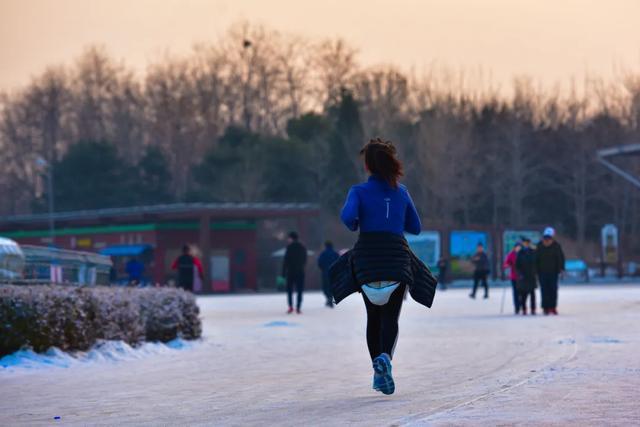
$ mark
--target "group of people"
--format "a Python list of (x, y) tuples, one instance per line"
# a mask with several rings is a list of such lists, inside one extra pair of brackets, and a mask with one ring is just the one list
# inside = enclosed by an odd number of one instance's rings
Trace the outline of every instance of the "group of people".
[[(509, 276), (512, 285), (513, 301), (516, 314), (527, 314), (527, 301), (529, 301), (529, 313), (536, 315), (536, 297), (535, 290), (539, 281), (541, 296), (541, 306), (545, 315), (553, 314), (557, 315), (558, 289), (558, 280), (564, 269), (565, 259), (561, 245), (554, 239), (555, 231), (552, 227), (548, 227), (544, 230), (542, 239), (534, 249), (530, 239), (524, 236), (514, 246), (505, 259), (503, 268), (509, 270)], [(478, 243), (474, 255), (469, 259), (474, 265), (472, 290), (468, 297), (475, 299), (479, 285), (483, 287), (485, 300), (489, 297), (488, 277), (490, 273), (490, 261), (482, 243)], [(447, 289), (446, 285), (449, 266), (448, 260), (444, 257), (440, 257), (437, 263), (438, 271), (438, 281), (443, 291)]]
[(508, 268), (512, 285), (513, 299), (515, 314), (527, 315), (527, 300), (529, 300), (530, 311), (531, 315), (536, 315), (536, 296), (535, 291), (538, 281), (540, 285), (541, 305), (544, 315), (557, 315), (558, 291), (558, 284), (559, 276), (564, 272), (565, 258), (561, 245), (554, 239), (555, 231), (552, 227), (548, 227), (544, 230), (541, 242), (534, 249), (529, 238), (523, 236), (507, 256), (504, 263), (504, 268)]
[[(544, 315), (557, 314), (558, 288), (558, 279), (564, 268), (564, 254), (560, 245), (554, 238), (555, 230), (548, 226), (544, 231), (542, 240), (534, 250), (528, 237), (522, 237), (507, 256), (503, 267), (509, 270), (509, 277), (511, 281), (515, 314), (527, 314), (527, 300), (532, 315), (536, 315), (536, 297), (535, 290), (539, 281), (542, 300), (541, 304)], [(282, 276), (285, 280), (288, 306), (287, 314), (295, 312), (301, 315), (305, 281), (305, 270), (307, 259), (307, 249), (300, 241), (297, 233), (293, 230), (289, 235), (282, 268)], [(203, 276), (202, 265), (197, 257), (191, 255), (190, 246), (184, 245), (182, 254), (172, 263), (172, 269), (177, 270), (179, 287), (192, 291), (195, 275)], [(340, 255), (334, 248), (332, 242), (326, 240), (323, 252), (317, 257), (317, 265), (320, 271), (322, 283), (322, 289), (326, 299), (325, 305), (330, 308), (334, 307), (333, 294), (330, 281), (330, 268), (338, 259)], [(485, 299), (489, 297), (488, 276), (490, 272), (490, 261), (482, 243), (478, 243), (475, 254), (470, 258), (474, 265), (473, 286), (470, 297), (475, 298), (479, 286), (483, 286)], [(448, 264), (443, 257), (438, 262), (439, 275), (438, 280), (445, 287)], [(297, 294), (294, 306), (294, 293)]]

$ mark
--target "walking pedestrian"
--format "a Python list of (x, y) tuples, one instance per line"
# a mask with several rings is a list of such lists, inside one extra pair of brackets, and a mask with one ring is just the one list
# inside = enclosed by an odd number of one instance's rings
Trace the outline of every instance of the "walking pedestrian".
[(522, 243), (516, 243), (512, 249), (508, 254), (503, 264), (503, 269), (509, 269), (509, 278), (511, 282), (512, 287), (513, 305), (514, 303), (515, 314), (519, 314), (521, 306), (520, 305), (520, 299), (517, 288), (518, 274), (516, 267), (516, 261), (518, 253), (522, 247)]
[(487, 280), (490, 270), (490, 263), (482, 243), (477, 243), (476, 252), (471, 259), (474, 265), (473, 282), (473, 288), (470, 297), (475, 299), (478, 286), (480, 283), (484, 288), (484, 300), (489, 297)]
[(373, 388), (385, 394), (393, 394), (395, 389), (391, 363), (398, 335), (398, 320), (406, 288), (414, 299), (430, 308), (436, 291), (437, 282), (428, 269), (412, 252), (404, 236), (404, 231), (418, 235), (422, 229), (417, 211), (406, 187), (397, 182), (403, 174), (401, 162), (396, 158), (396, 150), (392, 142), (375, 139), (366, 144), (360, 153), (364, 158), (365, 169), (369, 176), (367, 182), (353, 186), (350, 190), (340, 218), (350, 231), (361, 231), (353, 249), (341, 256), (330, 269), (334, 298), (337, 303), (352, 293), (361, 291), (367, 314), (367, 326), (366, 330), (367, 344), (374, 371)]
[(305, 267), (307, 259), (307, 250), (305, 246), (299, 242), (299, 236), (295, 231), (291, 231), (288, 236), (289, 243), (286, 249), (283, 265), (282, 276), (285, 277), (286, 281), (288, 308), (287, 314), (293, 313), (293, 292), (295, 288), (297, 294), (296, 307), (296, 313), (301, 314), (301, 307), (303, 298), (305, 275)]
[(536, 266), (541, 292), (541, 304), (545, 315), (552, 314), (557, 316), (558, 286), (559, 275), (564, 271), (565, 265), (565, 257), (560, 244), (554, 239), (555, 231), (551, 226), (544, 229), (542, 242), (537, 246), (536, 253)]
[(204, 280), (204, 275), (201, 261), (196, 257), (191, 254), (191, 249), (189, 245), (185, 244), (182, 248), (182, 254), (173, 261), (172, 270), (177, 270), (178, 275), (177, 280), (177, 285), (187, 291), (193, 292), (194, 286), (194, 280), (196, 271), (201, 280)]
[(326, 298), (326, 306), (330, 308), (334, 308), (333, 299), (329, 277), (329, 267), (339, 258), (339, 254), (333, 249), (333, 243), (329, 241), (325, 241), (325, 250), (319, 255), (317, 262), (318, 266), (321, 271), (322, 285), (323, 292)]
[(527, 315), (527, 299), (530, 299), (530, 311), (531, 315), (536, 315), (536, 300), (535, 296), (536, 280), (536, 255), (530, 244), (530, 238), (522, 237), (522, 247), (517, 254), (516, 263), (517, 276), (518, 276), (516, 287), (519, 300), (519, 305), (522, 310), (523, 315)]

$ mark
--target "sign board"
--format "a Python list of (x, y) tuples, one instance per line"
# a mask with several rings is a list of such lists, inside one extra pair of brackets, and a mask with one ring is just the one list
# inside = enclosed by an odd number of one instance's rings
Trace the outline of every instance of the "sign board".
[(450, 235), (450, 251), (451, 259), (450, 261), (451, 271), (454, 275), (466, 277), (471, 277), (474, 267), (470, 259), (476, 252), (476, 248), (479, 243), (483, 245), (488, 255), (491, 259), (489, 233), (480, 231), (452, 231)]
[(76, 243), (76, 246), (80, 248), (91, 248), (92, 246), (92, 242), (91, 238), (78, 238), (75, 243)]
[(436, 231), (423, 231), (418, 235), (405, 235), (411, 249), (418, 258), (428, 266), (433, 269), (437, 266), (437, 262), (440, 256), (441, 250), (441, 243), (440, 234)]
[(618, 230), (616, 226), (612, 224), (608, 224), (602, 227), (601, 236), (602, 258), (605, 263), (610, 264), (617, 264), (618, 260)]
[(210, 277), (212, 285), (212, 290), (216, 292), (226, 292), (230, 291), (230, 261), (228, 251), (222, 250), (215, 250), (213, 254), (210, 258), (210, 264), (211, 268), (210, 273)]

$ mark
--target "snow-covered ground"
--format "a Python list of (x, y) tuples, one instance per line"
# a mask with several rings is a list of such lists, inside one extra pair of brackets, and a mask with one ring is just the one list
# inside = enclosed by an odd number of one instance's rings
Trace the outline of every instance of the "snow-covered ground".
[(303, 315), (284, 315), (284, 295), (206, 297), (199, 300), (204, 322), (204, 340), (184, 349), (146, 352), (144, 356), (115, 361), (104, 360), (20, 369), (0, 370), (0, 425), (296, 425), (577, 425), (640, 425), (640, 286), (603, 286), (561, 288), (559, 317), (516, 317), (511, 313), (508, 293), (505, 314), (499, 314), (501, 290), (493, 290), (490, 300), (470, 300), (462, 288), (439, 293), (431, 311), (407, 299), (401, 315), (399, 340), (394, 361), (396, 395), (384, 396), (371, 390), (371, 371), (364, 335), (364, 307), (356, 294), (333, 310), (323, 307), (320, 293), (306, 295)]

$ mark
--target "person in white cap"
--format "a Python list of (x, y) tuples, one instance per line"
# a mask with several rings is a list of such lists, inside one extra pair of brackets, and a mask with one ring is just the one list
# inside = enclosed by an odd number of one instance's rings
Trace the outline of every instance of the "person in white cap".
[(564, 271), (565, 263), (565, 258), (560, 244), (554, 239), (555, 231), (551, 226), (544, 229), (542, 241), (538, 245), (536, 251), (536, 268), (540, 284), (541, 296), (541, 306), (545, 315), (553, 314), (557, 316), (558, 286), (558, 279), (560, 274)]

